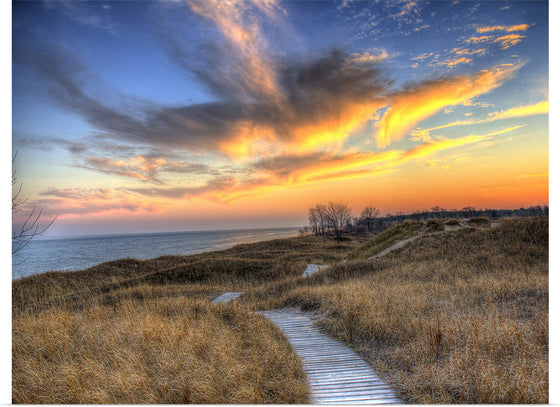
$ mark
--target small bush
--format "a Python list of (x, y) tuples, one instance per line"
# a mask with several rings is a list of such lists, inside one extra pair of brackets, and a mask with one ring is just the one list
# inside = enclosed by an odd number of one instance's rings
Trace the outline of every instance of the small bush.
[(490, 226), (491, 223), (489, 218), (487, 217), (472, 217), (474, 218), (470, 218), (467, 222), (470, 226), (482, 226), (482, 227), (486, 226)]
[(430, 232), (435, 232), (444, 231), (445, 229), (443, 222), (439, 219), (428, 219), (427, 222), (427, 231)]

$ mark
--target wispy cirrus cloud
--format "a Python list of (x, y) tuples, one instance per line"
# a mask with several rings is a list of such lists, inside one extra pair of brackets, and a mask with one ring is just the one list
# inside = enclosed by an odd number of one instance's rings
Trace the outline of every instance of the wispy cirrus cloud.
[(549, 101), (542, 101), (535, 104), (519, 106), (504, 110), (489, 113), (485, 118), (462, 120), (453, 122), (423, 130), (423, 131), (428, 132), (435, 130), (456, 126), (472, 125), (488, 123), (503, 119), (520, 118), (538, 115), (547, 114), (549, 113)]
[(379, 131), (376, 137), (379, 146), (386, 146), (395, 140), (399, 140), (420, 121), (432, 115), (445, 107), (464, 103), (476, 96), (487, 93), (496, 88), (515, 75), (523, 64), (519, 63), (513, 66), (505, 66), (497, 67), (474, 74), (441, 79), (409, 86), (403, 90), (395, 93), (390, 97), (391, 105), (382, 118), (379, 124)]
[(492, 36), (480, 36), (478, 37), (474, 36), (465, 40), (465, 42), (471, 44), (469, 43), (478, 44), (483, 43), (491, 41), (494, 37)]
[(523, 174), (517, 176), (517, 177), (522, 178), (542, 177), (547, 177), (549, 176), (549, 172), (548, 171), (546, 172), (535, 173)]
[(509, 34), (507, 35), (501, 36), (493, 40), (494, 43), (499, 43), (502, 48), (503, 49), (507, 49), (517, 44), (522, 41), (523, 38), (527, 37), (522, 35), (516, 34)]
[(518, 25), (514, 25), (506, 26), (502, 25), (488, 26), (477, 27), (476, 30), (477, 33), (484, 33), (500, 31), (508, 32), (525, 31), (529, 29), (531, 25), (525, 24), (520, 24)]
[(65, 219), (79, 217), (86, 215), (101, 215), (106, 216), (122, 214), (156, 213), (166, 206), (165, 202), (155, 202), (147, 200), (138, 199), (123, 191), (103, 188), (77, 188), (55, 189), (50, 188), (39, 194), (39, 198), (26, 202), (26, 206), (31, 207), (41, 207), (47, 212), (58, 213), (58, 219)]
[(134, 178), (144, 181), (149, 181), (161, 183), (157, 176), (160, 168), (167, 161), (163, 158), (159, 158), (153, 159), (141, 156), (136, 156), (126, 160), (116, 160), (100, 157), (83, 157), (83, 164), (79, 165), (84, 168), (118, 176)]
[[(185, 0), (187, 4), (193, 12), (213, 22), (222, 34), (225, 41), (219, 44), (214, 43), (216, 53), (226, 54), (231, 58), (227, 64), (213, 64), (212, 76), (219, 76), (222, 83), (221, 89), (227, 89), (228, 96), (234, 93), (250, 101), (257, 100), (266, 100), (270, 102), (283, 95), (279, 88), (277, 73), (270, 64), (270, 58), (266, 53), (268, 48), (258, 24), (251, 20), (251, 15), (249, 10), (259, 12), (269, 19), (275, 19), (277, 11), (281, 9), (276, 2), (271, 0), (261, 1), (252, 0), (246, 1), (235, 0), (226, 2), (217, 0)], [(197, 71), (198, 77), (204, 77), (209, 73)], [(211, 78), (205, 77), (206, 82), (212, 82)]]

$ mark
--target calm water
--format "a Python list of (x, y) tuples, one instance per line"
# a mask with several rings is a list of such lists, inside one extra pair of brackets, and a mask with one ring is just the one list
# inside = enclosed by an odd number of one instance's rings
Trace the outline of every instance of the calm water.
[(34, 240), (22, 250), (12, 256), (12, 279), (18, 278), (47, 271), (64, 271), (79, 270), (90, 267), (103, 262), (125, 258), (133, 258), (143, 260), (158, 257), (164, 255), (185, 255), (228, 248), (240, 243), (248, 243), (279, 238), (289, 237), (297, 235), (298, 228), (277, 228), (269, 229), (222, 231), (181, 232), (150, 234), (116, 235), (88, 237), (40, 239)]

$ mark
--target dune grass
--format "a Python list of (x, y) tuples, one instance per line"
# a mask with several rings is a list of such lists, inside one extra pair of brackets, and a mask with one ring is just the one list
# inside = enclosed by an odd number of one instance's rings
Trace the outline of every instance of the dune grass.
[(188, 256), (167, 256), (145, 261), (127, 259), (105, 263), (80, 272), (51, 272), (28, 277), (12, 282), (12, 324), (13, 367), (12, 397), (14, 403), (159, 403), (225, 404), (230, 403), (307, 403), (309, 393), (299, 361), (277, 329), (262, 317), (249, 312), (248, 307), (237, 304), (215, 305), (209, 301), (225, 291), (248, 290), (266, 282), (288, 280), (302, 274), (308, 261), (327, 263), (342, 258), (352, 246), (312, 237), (270, 241), (237, 246), (227, 250)]
[(328, 264), (342, 259), (354, 246), (348, 243), (337, 244), (334, 240), (309, 236), (305, 237), (272, 240), (251, 244), (241, 244), (229, 249), (187, 256), (164, 256), (154, 259), (142, 261), (133, 259), (125, 259), (103, 263), (85, 270), (76, 272), (47, 272), (15, 280), (12, 286), (12, 306), (15, 311), (74, 301), (89, 301), (103, 295), (110, 297), (119, 292), (126, 291), (134, 291), (134, 287), (150, 287), (164, 291), (173, 286), (177, 291), (208, 290), (209, 297), (221, 291), (242, 291), (266, 282), (292, 278), (302, 274), (308, 263)]
[[(125, 260), (103, 264), (77, 273), (49, 273), (13, 281), (13, 401), (27, 403), (306, 403), (309, 395), (299, 363), (277, 330), (252, 310), (291, 307), (318, 313), (320, 326), (358, 351), (396, 391), (405, 402), (420, 403), (548, 403), (548, 218), (523, 218), (503, 221), (491, 228), (485, 219), (471, 221), (468, 226), (445, 232), (444, 222), (406, 222), (378, 235), (358, 248), (352, 243), (312, 237), (286, 239), (237, 246), (228, 250), (191, 256), (167, 256), (147, 261)], [(225, 306), (210, 304), (209, 300), (226, 291), (247, 291), (236, 303)], [(425, 232), (405, 246), (377, 259), (366, 259), (398, 241), (417, 234)], [(301, 275), (307, 262), (333, 265), (305, 279)]]
[(291, 285), (273, 284), (265, 290), (258, 290), (244, 300), (265, 308), (296, 306), (323, 314), (321, 325), (332, 334), (351, 345), (369, 361), (397, 391), (399, 396), (409, 403), (548, 403), (548, 218), (506, 220), (494, 228), (469, 228), (443, 234), (427, 234), (384, 258), (339, 264), (310, 278)]
[(300, 364), (277, 329), (261, 317), (248, 312), (247, 308), (236, 304), (216, 305), (200, 300), (193, 300), (184, 297), (171, 299), (165, 298), (140, 302), (127, 300), (113, 307), (95, 305), (76, 313), (59, 306), (33, 314), (24, 314), (15, 319), (13, 325), (13, 403), (102, 403), (158, 403), (232, 404), (241, 403), (304, 403), (308, 401), (308, 394)]

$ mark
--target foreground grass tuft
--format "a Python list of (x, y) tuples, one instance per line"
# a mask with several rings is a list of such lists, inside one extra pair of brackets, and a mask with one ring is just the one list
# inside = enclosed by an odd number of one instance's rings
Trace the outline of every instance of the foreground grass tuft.
[(30, 404), (133, 403), (217, 404), (236, 403), (308, 403), (308, 392), (299, 362), (281, 336), (278, 330), (260, 316), (250, 313), (240, 305), (212, 305), (206, 301), (175, 298), (139, 302), (126, 301), (115, 307), (94, 306), (79, 313), (56, 307), (34, 314), (21, 315), (13, 321), (13, 402)]

